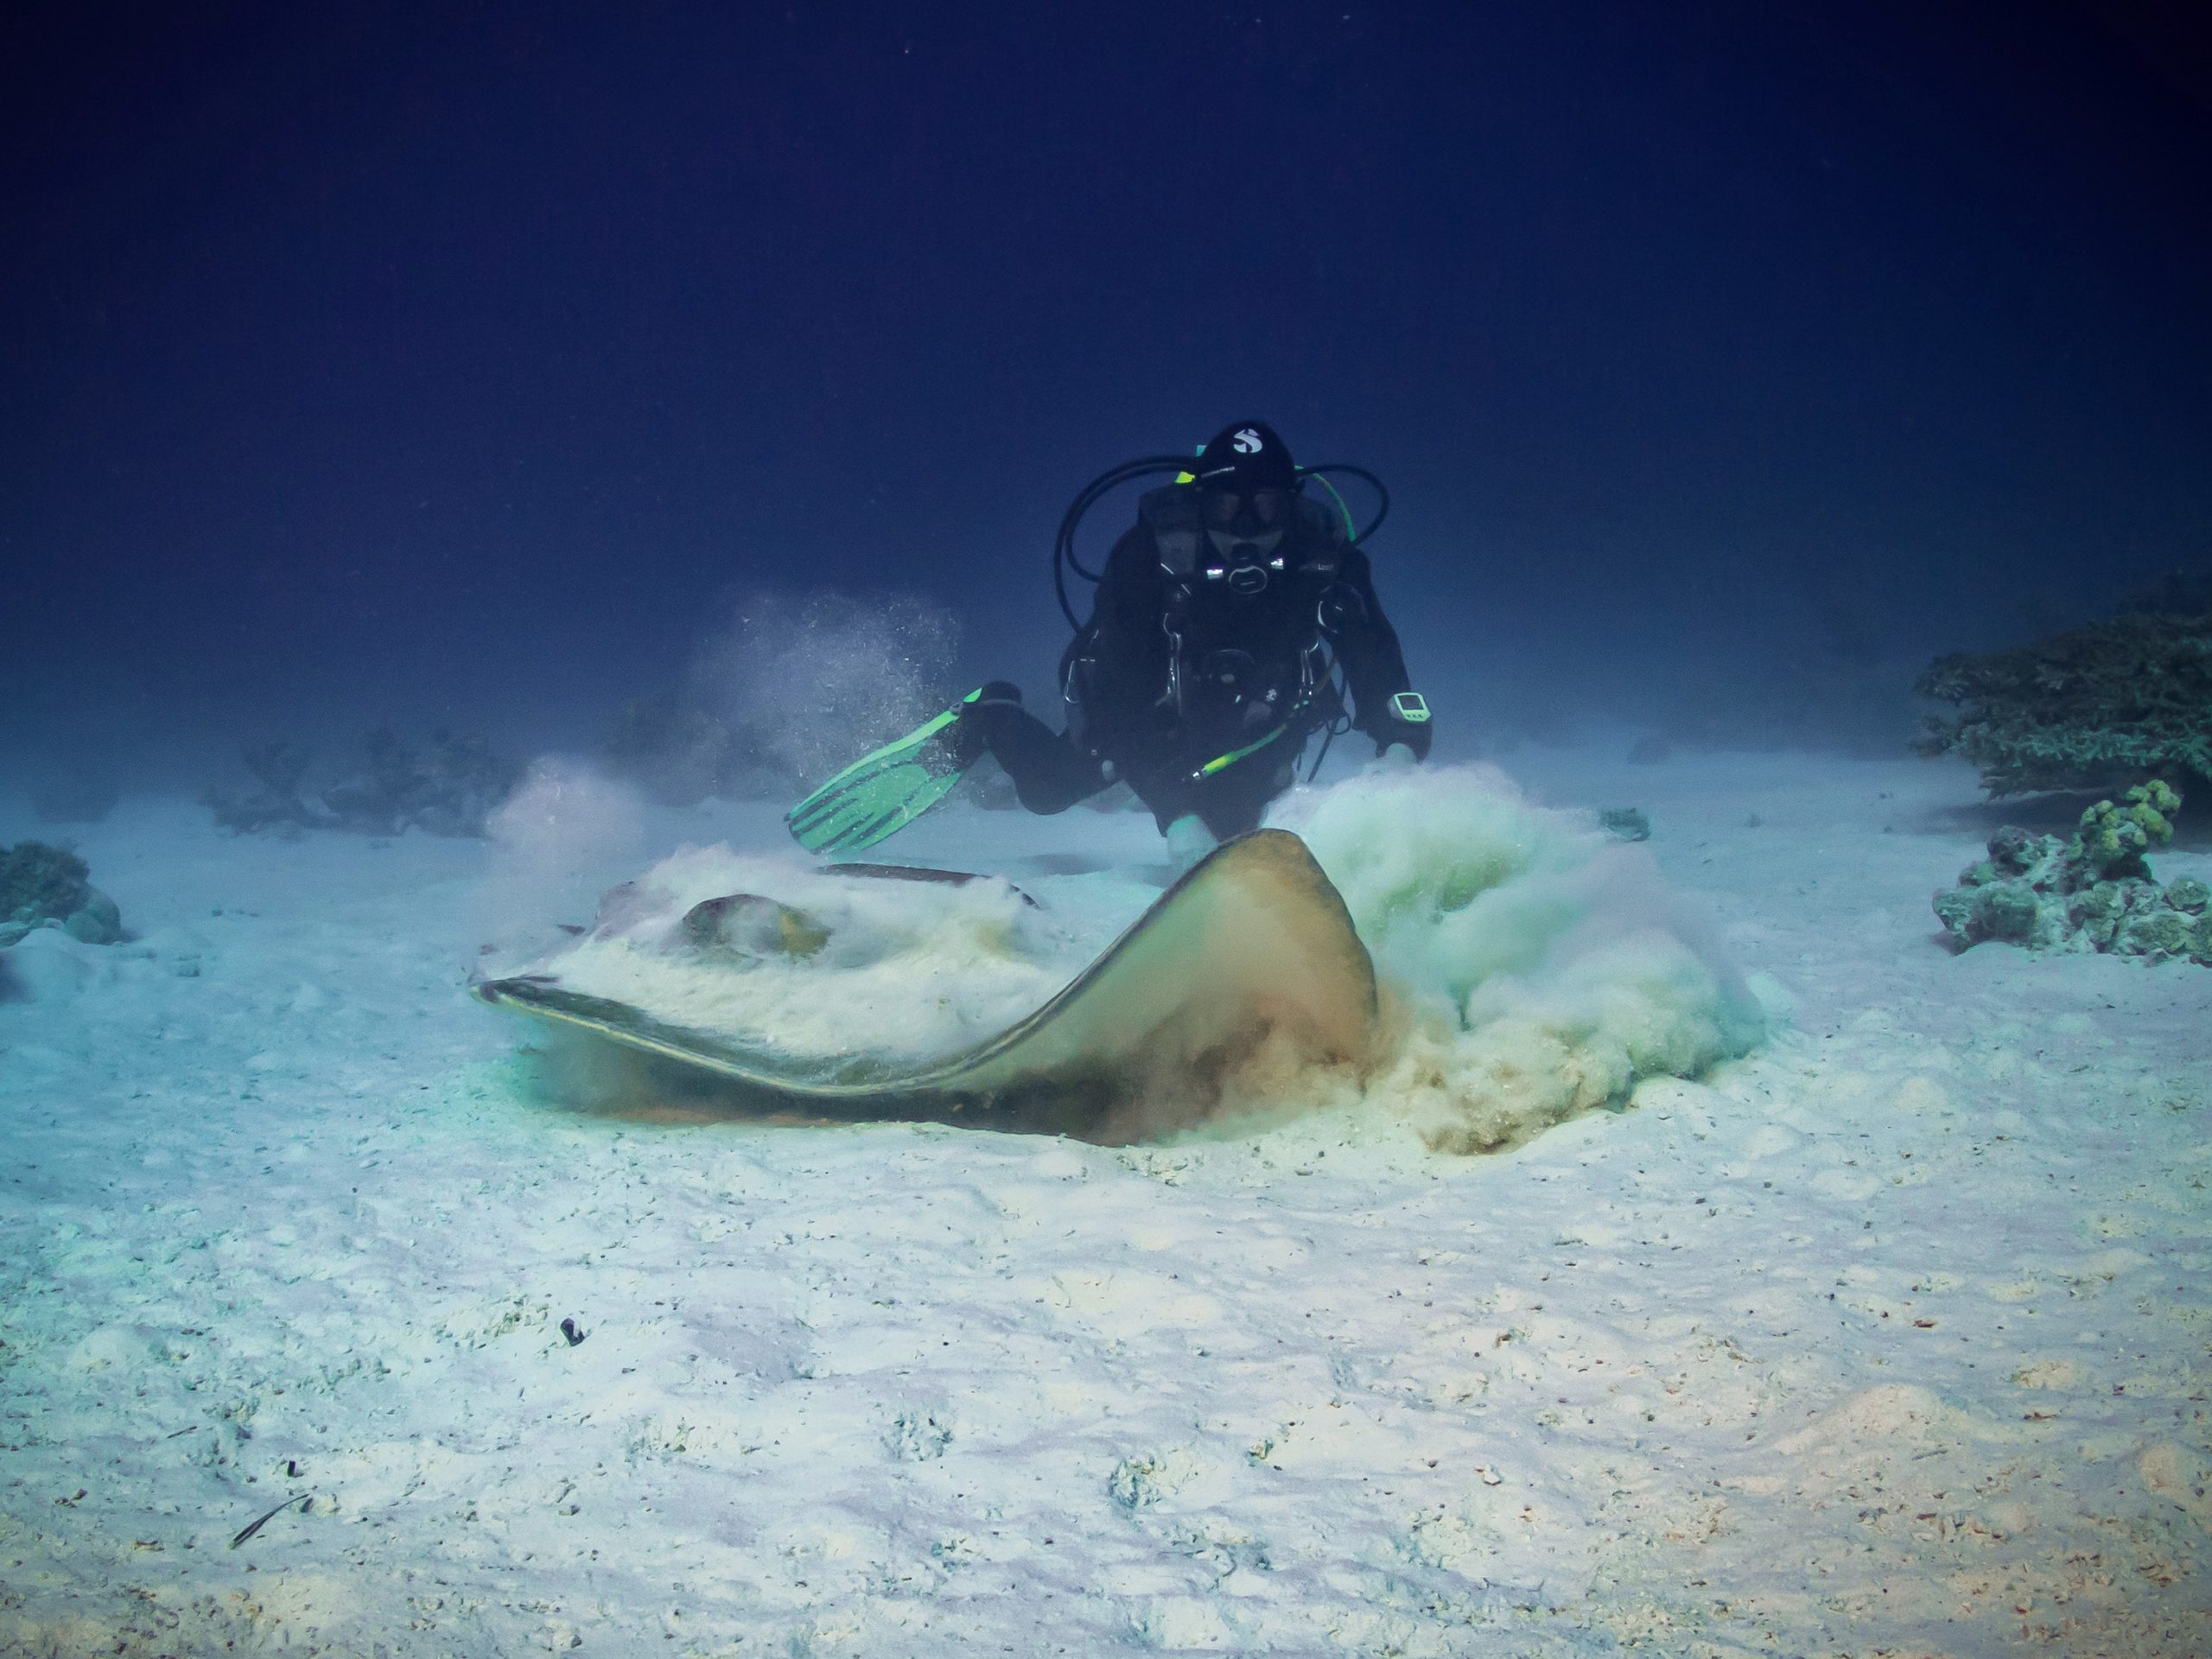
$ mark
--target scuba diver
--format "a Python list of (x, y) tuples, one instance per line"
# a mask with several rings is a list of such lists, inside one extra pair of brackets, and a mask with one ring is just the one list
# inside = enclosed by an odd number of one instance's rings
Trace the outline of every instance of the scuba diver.
[[(1053, 815), (1122, 779), (1150, 810), (1179, 863), (1187, 866), (1214, 843), (1257, 828), (1267, 805), (1291, 785), (1308, 740), (1325, 734), (1310, 779), (1336, 735), (1355, 729), (1373, 739), (1378, 757), (1399, 746), (1421, 760), (1431, 747), (1431, 713), (1410, 685), (1398, 639), (1375, 594), (1363, 543), (1388, 512), (1388, 493), (1366, 469), (1341, 464), (1300, 468), (1268, 424), (1248, 420), (1224, 429), (1192, 460), (1158, 456), (1124, 464), (1093, 480), (1070, 507), (1055, 544), (1054, 585), (1075, 635), (1060, 664), (1067, 727), (1057, 733), (1022, 706), (1020, 689), (1002, 680), (982, 686), (913, 732), (846, 767), (786, 814), (793, 836), (812, 851), (849, 852), (878, 843), (937, 803), (985, 752), (1006, 770), (1025, 809)], [(1099, 496), (1131, 480), (1172, 472), (1174, 479), (1141, 497), (1137, 521), (1117, 540), (1102, 572), (1089, 572), (1074, 558), (1074, 530)], [(1375, 519), (1357, 531), (1326, 472), (1364, 477), (1382, 499)], [(1079, 621), (1068, 597), (1062, 564), (1097, 584), (1090, 620)], [(1335, 498), (1333, 508), (1304, 492), (1316, 480)]]

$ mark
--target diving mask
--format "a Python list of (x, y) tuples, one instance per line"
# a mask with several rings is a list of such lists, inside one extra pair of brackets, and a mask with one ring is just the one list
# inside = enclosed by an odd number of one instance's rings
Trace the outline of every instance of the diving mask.
[(1284, 534), (1289, 513), (1290, 492), (1278, 487), (1264, 486), (1244, 491), (1208, 490), (1203, 495), (1203, 516), (1208, 536), (1219, 555), (1232, 565), (1263, 563), (1274, 555)]

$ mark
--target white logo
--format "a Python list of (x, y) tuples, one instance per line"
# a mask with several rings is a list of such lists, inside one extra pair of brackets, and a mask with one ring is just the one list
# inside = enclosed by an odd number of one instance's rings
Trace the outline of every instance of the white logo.
[(1238, 430), (1232, 441), (1232, 448), (1240, 454), (1251, 454), (1259, 453), (1263, 448), (1263, 442), (1259, 434), (1254, 429), (1248, 428)]

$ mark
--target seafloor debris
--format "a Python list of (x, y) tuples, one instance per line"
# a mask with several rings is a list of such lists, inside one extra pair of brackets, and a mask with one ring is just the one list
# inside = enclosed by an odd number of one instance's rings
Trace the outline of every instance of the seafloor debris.
[(39, 842), (27, 841), (0, 849), (0, 946), (10, 945), (39, 927), (57, 927), (86, 944), (111, 944), (123, 938), (119, 910), (113, 899), (89, 884), (87, 864), (74, 853)]
[(397, 835), (410, 829), (442, 836), (481, 836), (488, 816), (512, 791), (521, 773), (516, 762), (494, 752), (487, 739), (436, 732), (426, 745), (410, 746), (388, 731), (378, 731), (364, 741), (364, 762), (356, 772), (315, 798), (301, 789), (311, 755), (300, 747), (278, 741), (248, 747), (243, 756), (257, 786), (242, 793), (213, 789), (201, 797), (220, 825), (237, 833), (269, 832), (294, 836), (307, 829), (338, 829), (372, 835)]
[(295, 1494), (270, 1508), (250, 1522), (234, 1535), (227, 1548), (236, 1549), (256, 1535), (270, 1521), (286, 1510), (296, 1504), (302, 1505), (302, 1512), (305, 1513), (312, 1507), (313, 1493), (303, 1492)]
[(1603, 810), (1599, 814), (1599, 826), (1618, 839), (1628, 842), (1640, 842), (1649, 839), (1652, 832), (1649, 817), (1641, 809), (1632, 806)]
[(245, 767), (256, 780), (256, 787), (243, 792), (211, 788), (202, 795), (202, 804), (213, 809), (218, 824), (238, 834), (267, 831), (294, 836), (318, 820), (316, 810), (301, 795), (301, 785), (312, 755), (301, 746), (273, 741), (245, 747), (242, 756)]
[(2113, 787), (2156, 776), (2183, 779), (2184, 790), (2198, 780), (2212, 780), (2212, 613), (2180, 615), (2145, 611), (2063, 632), (2018, 649), (1986, 654), (1957, 653), (1936, 659), (1915, 684), (1918, 694), (1961, 706), (1956, 716), (1928, 716), (1919, 747), (1927, 753), (1957, 753), (1980, 767), (1983, 786), (1994, 797), (2039, 789)]
[(2171, 839), (2171, 818), (2180, 800), (2169, 786), (2156, 781), (2128, 791), (2126, 806), (2103, 800), (2084, 811), (2078, 831), (2068, 839), (2006, 825), (1988, 840), (1988, 857), (1961, 873), (1959, 887), (1936, 893), (1932, 905), (1961, 950), (1992, 939), (2050, 951), (2100, 951), (2212, 964), (2212, 890), (2195, 877), (2182, 877), (2162, 887), (2152, 874), (2145, 854)]

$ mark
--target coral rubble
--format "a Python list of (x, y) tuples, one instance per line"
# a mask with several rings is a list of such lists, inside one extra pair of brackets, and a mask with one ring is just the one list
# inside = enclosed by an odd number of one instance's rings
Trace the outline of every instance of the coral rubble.
[(1649, 817), (1641, 809), (1632, 806), (1603, 810), (1599, 814), (1599, 826), (1616, 838), (1626, 842), (1640, 842), (1649, 839), (1652, 831)]
[(10, 945), (37, 927), (58, 927), (86, 944), (111, 944), (124, 937), (118, 909), (113, 899), (89, 883), (87, 864), (74, 853), (39, 842), (27, 841), (0, 849), (0, 946)]
[(1936, 893), (1932, 906), (1961, 950), (1990, 939), (2012, 943), (2039, 950), (2107, 952), (2159, 959), (2185, 958), (2212, 966), (2212, 889), (2191, 876), (2159, 887), (2145, 856), (2150, 848), (2169, 842), (2178, 798), (2162, 781), (2129, 790), (2125, 806), (2104, 800), (2087, 810), (2074, 836), (2038, 836), (2015, 826), (2002, 828), (1987, 843), (1988, 857), (1962, 872), (1958, 887)]

